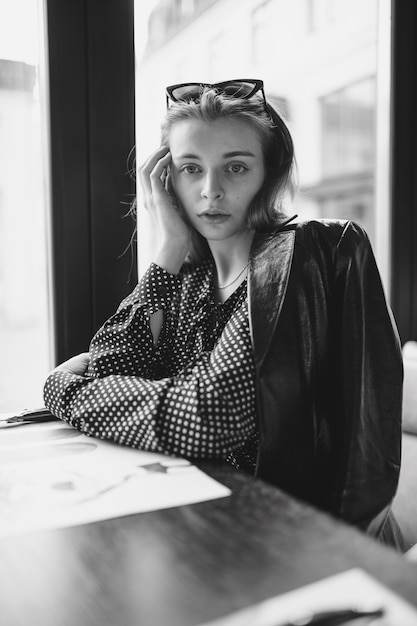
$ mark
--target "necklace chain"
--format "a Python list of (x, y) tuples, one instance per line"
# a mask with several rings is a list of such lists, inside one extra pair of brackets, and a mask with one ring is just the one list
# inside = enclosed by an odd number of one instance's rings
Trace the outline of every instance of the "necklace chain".
[(218, 289), (225, 289), (228, 287), (229, 287), (235, 283), (240, 277), (247, 268), (249, 265), (249, 261), (238, 274), (232, 281), (224, 285), (220, 285), (214, 286)]

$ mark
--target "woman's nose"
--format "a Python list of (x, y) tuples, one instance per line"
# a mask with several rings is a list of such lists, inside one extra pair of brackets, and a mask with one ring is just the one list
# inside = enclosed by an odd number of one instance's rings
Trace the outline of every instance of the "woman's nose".
[(223, 198), (224, 193), (220, 178), (216, 173), (211, 172), (207, 172), (207, 173), (204, 179), (203, 186), (201, 192), (201, 196), (210, 200)]

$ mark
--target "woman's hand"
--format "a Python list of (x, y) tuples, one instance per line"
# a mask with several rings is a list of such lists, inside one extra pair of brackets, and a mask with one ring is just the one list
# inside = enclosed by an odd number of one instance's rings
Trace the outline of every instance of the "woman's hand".
[(89, 352), (85, 352), (80, 354), (73, 357), (59, 365), (53, 370), (54, 372), (58, 371), (62, 371), (74, 374), (81, 376), (85, 375), (88, 365), (89, 361)]
[(169, 167), (171, 160), (171, 155), (167, 147), (161, 147), (148, 158), (139, 171), (145, 207), (155, 220), (160, 242), (159, 250), (154, 261), (159, 265), (171, 273), (178, 273), (188, 252), (190, 243), (190, 228), (180, 214), (170, 180)]

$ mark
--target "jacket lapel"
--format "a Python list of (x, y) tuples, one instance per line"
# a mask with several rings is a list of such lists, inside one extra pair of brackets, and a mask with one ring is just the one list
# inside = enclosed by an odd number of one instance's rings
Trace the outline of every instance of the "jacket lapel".
[(270, 344), (282, 306), (286, 291), (293, 257), (295, 237), (295, 230), (291, 229), (287, 231), (282, 231), (272, 235), (255, 235), (252, 246), (251, 255), (251, 264), (248, 283), (248, 300), (250, 329), (254, 352), (255, 364), (257, 368), (261, 366)]

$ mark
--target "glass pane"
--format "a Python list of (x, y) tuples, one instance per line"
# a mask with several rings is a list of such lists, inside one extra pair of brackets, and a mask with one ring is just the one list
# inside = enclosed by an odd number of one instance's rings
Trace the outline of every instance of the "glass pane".
[[(137, 160), (141, 163), (159, 142), (159, 124), (165, 108), (164, 85), (189, 81), (216, 82), (233, 78), (263, 78), (267, 97), (280, 108), (293, 135), (297, 157), (300, 192), (295, 207), (300, 219), (322, 217), (353, 219), (361, 223), (369, 233), (386, 283), (388, 262), (388, 170), (389, 148), (386, 141), (389, 134), (389, 60), (390, 0), (293, 0), (256, 0), (238, 5), (230, 0), (205, 1), (201, 0), (136, 0), (137, 78)], [(139, 216), (139, 261), (145, 269), (152, 246), (144, 213)], [(381, 32), (386, 51), (381, 57)]]
[(0, 384), (0, 413), (42, 405), (42, 392), (43, 382), (50, 367), (47, 273), (46, 221), (47, 189), (44, 165), (45, 161), (42, 100), (39, 82), (41, 49), (40, 42), (41, 6), (34, 0), (0, 0)]

